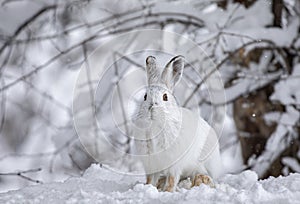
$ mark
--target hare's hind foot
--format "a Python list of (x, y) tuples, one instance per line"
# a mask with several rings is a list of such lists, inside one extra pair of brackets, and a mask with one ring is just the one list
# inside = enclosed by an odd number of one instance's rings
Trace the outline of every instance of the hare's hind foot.
[(204, 184), (211, 186), (209, 187), (214, 187), (214, 184), (212, 180), (209, 176), (200, 174), (196, 174), (193, 179), (192, 182), (192, 187), (197, 186), (198, 186), (203, 183)]

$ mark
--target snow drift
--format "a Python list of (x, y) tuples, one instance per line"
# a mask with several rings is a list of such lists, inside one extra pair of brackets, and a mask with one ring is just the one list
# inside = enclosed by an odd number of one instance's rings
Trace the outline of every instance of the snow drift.
[(114, 172), (105, 167), (100, 167), (99, 165), (93, 164), (84, 174), (82, 177), (73, 177), (61, 183), (51, 183), (26, 187), (23, 189), (0, 194), (0, 203), (274, 203), (300, 203), (300, 174), (296, 173), (290, 175), (286, 177), (270, 178), (263, 180), (258, 180), (257, 174), (252, 171), (245, 171), (237, 175), (232, 175), (228, 174), (217, 181), (216, 188), (211, 188), (205, 185), (200, 185), (189, 190), (184, 188), (187, 181), (182, 181), (179, 186), (176, 193), (160, 192), (153, 186), (143, 184), (145, 178), (141, 176), (135, 176), (120, 174)]

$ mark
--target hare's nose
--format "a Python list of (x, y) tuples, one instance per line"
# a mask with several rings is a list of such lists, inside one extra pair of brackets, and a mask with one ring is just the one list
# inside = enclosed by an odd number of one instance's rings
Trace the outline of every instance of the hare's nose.
[(158, 105), (158, 103), (156, 102), (151, 102), (150, 104), (151, 108), (153, 105)]
[(153, 103), (152, 101), (149, 106), (149, 111), (153, 106), (154, 105), (158, 105), (158, 103), (156, 102)]

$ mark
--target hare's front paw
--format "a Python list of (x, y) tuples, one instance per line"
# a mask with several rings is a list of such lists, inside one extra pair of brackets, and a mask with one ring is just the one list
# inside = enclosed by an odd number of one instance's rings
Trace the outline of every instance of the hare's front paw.
[(146, 184), (151, 184), (152, 182), (152, 176), (147, 176), (146, 179)]
[(160, 174), (158, 173), (154, 173), (152, 174), (148, 174), (146, 177), (146, 184), (150, 184), (157, 187), (157, 185), (160, 181), (159, 180)]
[(163, 177), (159, 179), (156, 185), (156, 186), (158, 190), (162, 190), (164, 188), (166, 181), (166, 177)]
[(204, 184), (211, 186), (209, 187), (214, 187), (214, 184), (212, 180), (209, 176), (200, 174), (196, 174), (193, 179), (192, 183), (192, 187), (194, 186), (198, 186), (203, 183)]
[(164, 191), (173, 192), (175, 189), (176, 184), (175, 181), (175, 177), (170, 175), (170, 176), (167, 177), (166, 183)]

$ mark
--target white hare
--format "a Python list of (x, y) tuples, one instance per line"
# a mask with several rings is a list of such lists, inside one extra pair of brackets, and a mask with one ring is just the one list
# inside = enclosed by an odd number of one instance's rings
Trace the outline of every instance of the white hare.
[(218, 177), (222, 172), (222, 165), (219, 150), (218, 139), (215, 132), (210, 125), (197, 114), (183, 107), (179, 107), (173, 94), (173, 89), (182, 77), (184, 65), (184, 60), (183, 56), (176, 56), (169, 61), (161, 73), (157, 66), (155, 57), (149, 56), (146, 60), (146, 68), (148, 83), (147, 89), (136, 116), (134, 120), (135, 126), (133, 133), (135, 140), (135, 144), (136, 154), (140, 157), (147, 175), (147, 183), (161, 188), (166, 191), (174, 191), (180, 179), (184, 178), (191, 177), (193, 186), (203, 183), (212, 184), (210, 177), (214, 179)]

